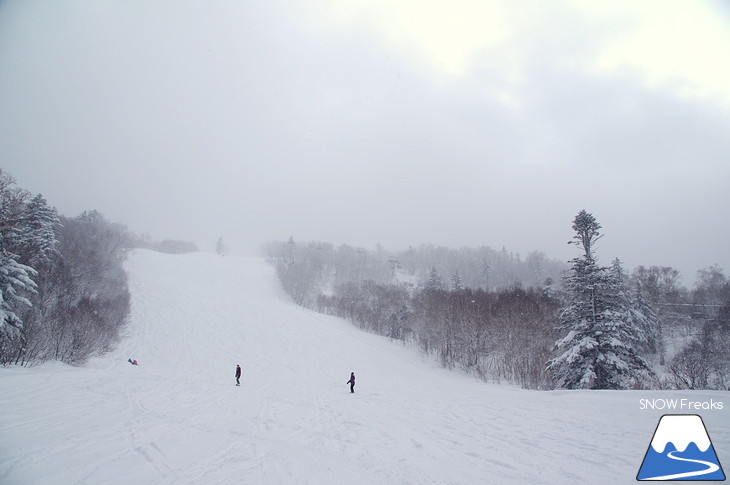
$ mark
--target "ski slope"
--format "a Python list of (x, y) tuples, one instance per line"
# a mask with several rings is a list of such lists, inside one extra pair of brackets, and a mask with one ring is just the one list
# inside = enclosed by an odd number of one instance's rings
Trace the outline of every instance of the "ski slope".
[[(460, 372), (444, 370), (412, 348), (361, 331), (345, 321), (308, 311), (293, 304), (280, 289), (272, 268), (259, 258), (225, 258), (203, 253), (174, 256), (139, 250), (127, 261), (133, 305), (130, 322), (117, 349), (79, 369), (56, 363), (30, 368), (0, 368), (0, 483), (5, 485), (122, 484), (400, 484), (633, 483), (660, 416), (668, 411), (640, 410), (639, 399), (689, 398), (693, 401), (725, 401), (725, 409), (701, 412), (720, 461), (730, 462), (730, 427), (728, 393), (655, 391), (531, 392), (511, 386), (482, 383)], [(239, 362), (243, 369), (242, 386), (235, 387), (234, 372)], [(357, 374), (355, 395), (346, 384), (351, 370)], [(127, 358), (138, 359), (140, 366), (127, 364)]]

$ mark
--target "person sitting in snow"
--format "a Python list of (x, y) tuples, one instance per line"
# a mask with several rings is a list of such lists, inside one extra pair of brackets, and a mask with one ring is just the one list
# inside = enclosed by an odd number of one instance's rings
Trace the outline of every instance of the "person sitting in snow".
[(348, 383), (346, 384), (350, 384), (351, 393), (354, 393), (355, 379), (355, 375), (353, 371), (351, 374), (350, 380), (346, 382)]
[(241, 369), (240, 365), (237, 365), (236, 368), (235, 376), (236, 378), (236, 385), (239, 386), (240, 386)]
[(134, 365), (138, 365), (138, 362), (136, 360), (132, 360), (131, 358), (127, 361), (131, 364)]

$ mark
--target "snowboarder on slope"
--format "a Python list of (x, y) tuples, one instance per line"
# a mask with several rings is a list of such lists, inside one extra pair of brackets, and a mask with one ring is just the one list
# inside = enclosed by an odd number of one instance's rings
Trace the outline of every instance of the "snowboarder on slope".
[(239, 386), (240, 386), (241, 369), (240, 365), (237, 365), (236, 367), (236, 371), (235, 375), (236, 379), (236, 385)]
[(350, 384), (351, 393), (354, 393), (355, 379), (355, 375), (352, 371), (349, 382), (348, 380), (346, 384)]

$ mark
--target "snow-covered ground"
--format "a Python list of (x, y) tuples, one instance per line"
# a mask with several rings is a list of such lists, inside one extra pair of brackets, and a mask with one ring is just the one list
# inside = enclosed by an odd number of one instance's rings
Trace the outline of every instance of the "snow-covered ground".
[[(729, 393), (656, 391), (536, 392), (505, 385), (485, 384), (459, 372), (443, 370), (415, 350), (363, 332), (342, 320), (310, 312), (294, 305), (279, 288), (272, 268), (259, 258), (222, 258), (209, 254), (171, 256), (139, 250), (128, 261), (133, 308), (126, 334), (116, 350), (78, 369), (54, 363), (32, 368), (0, 368), (0, 483), (5, 485), (62, 484), (458, 484), (563, 483), (598, 484), (633, 483), (660, 416), (674, 411), (641, 409), (642, 399), (689, 399), (696, 402), (724, 402), (723, 410), (681, 411), (701, 414), (721, 463), (730, 463)], [(242, 386), (234, 386), (234, 369), (239, 362), (243, 369)], [(351, 394), (346, 383), (352, 370), (357, 376), (356, 394)], [(127, 358), (138, 359), (140, 366), (127, 364)]]

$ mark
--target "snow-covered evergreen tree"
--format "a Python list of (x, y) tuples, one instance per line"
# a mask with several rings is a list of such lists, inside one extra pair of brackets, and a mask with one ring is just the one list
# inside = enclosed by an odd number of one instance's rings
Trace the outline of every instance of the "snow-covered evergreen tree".
[(636, 334), (629, 320), (627, 307), (622, 302), (620, 287), (621, 283), (609, 269), (598, 265), (594, 253), (594, 243), (602, 237), (600, 225), (592, 215), (583, 210), (574, 218), (573, 229), (577, 232), (572, 243), (583, 249), (583, 254), (571, 261), (572, 267), (564, 282), (570, 301), (560, 312), (560, 328), (567, 334), (554, 345), (559, 355), (548, 363), (548, 369), (553, 372), (559, 387), (574, 389), (623, 389), (639, 385), (650, 371), (647, 364), (635, 351)]
[(23, 212), (22, 221), (18, 229), (19, 241), (19, 252), (27, 263), (36, 269), (40, 265), (48, 262), (52, 256), (58, 254), (58, 241), (56, 235), (60, 222), (56, 209), (48, 205), (43, 196), (39, 193), (26, 204)]
[(284, 267), (288, 267), (293, 264), (294, 264), (296, 257), (297, 246), (292, 236), (291, 235), (288, 241), (284, 252), (283, 263)]
[(22, 328), (22, 322), (15, 312), (20, 305), (31, 306), (30, 301), (23, 295), (35, 291), (36, 285), (31, 278), (38, 273), (32, 268), (19, 263), (16, 255), (8, 252), (4, 249), (0, 249), (0, 337), (10, 338)]
[(464, 286), (462, 282), (462, 278), (460, 274), (458, 269), (451, 275), (452, 289), (455, 292), (460, 292), (464, 290)]
[(547, 277), (544, 281), (541, 291), (544, 296), (550, 298), (554, 298), (556, 293), (554, 287), (554, 283), (553, 278)]
[(228, 249), (226, 245), (225, 245), (222, 237), (219, 237), (219, 238), (216, 243), (216, 253), (221, 256), (226, 256), (228, 252)]
[(659, 334), (660, 326), (656, 312), (644, 295), (638, 283), (630, 294), (632, 312), (635, 324), (637, 327), (641, 328), (644, 334), (645, 340), (639, 347), (650, 353), (657, 353), (660, 347), (659, 340)]
[(21, 305), (30, 306), (30, 302), (26, 296), (31, 292), (35, 291), (36, 285), (32, 279), (37, 273), (32, 267), (22, 263), (18, 250), (25, 246), (24, 231), (26, 201), (29, 194), (17, 186), (14, 179), (0, 169), (0, 337), (10, 337), (17, 333), (22, 327), (22, 322), (16, 313)]
[(443, 285), (442, 280), (440, 276), (435, 267), (433, 267), (430, 272), (428, 279), (425, 286), (427, 289), (434, 290), (438, 290), (442, 289)]
[(646, 348), (649, 339), (648, 328), (648, 323), (642, 314), (637, 309), (628, 288), (628, 276), (623, 270), (620, 260), (617, 257), (612, 263), (608, 270), (611, 284), (613, 286), (610, 298), (611, 303), (616, 311), (625, 315), (625, 321), (632, 341), (636, 349)]

